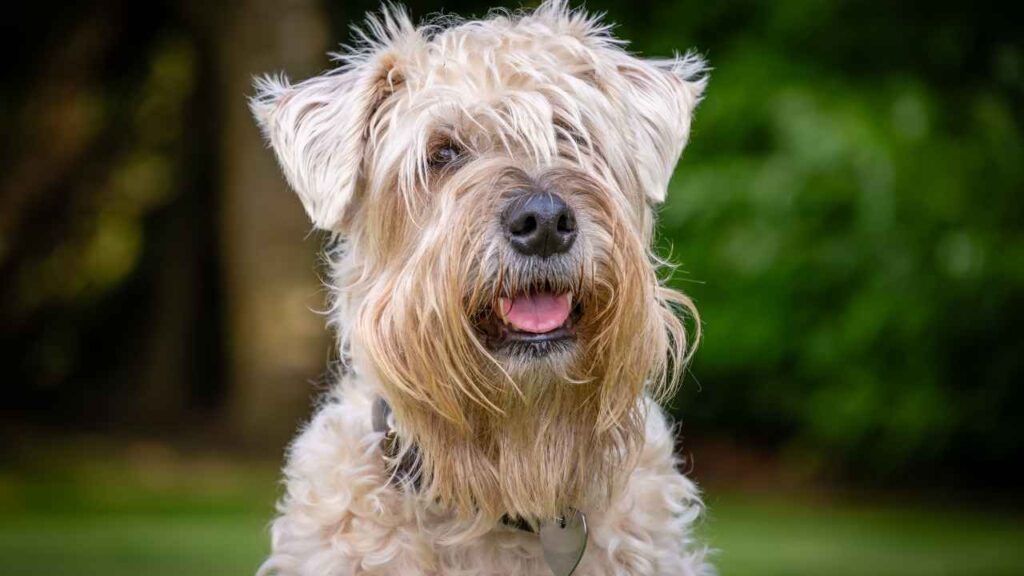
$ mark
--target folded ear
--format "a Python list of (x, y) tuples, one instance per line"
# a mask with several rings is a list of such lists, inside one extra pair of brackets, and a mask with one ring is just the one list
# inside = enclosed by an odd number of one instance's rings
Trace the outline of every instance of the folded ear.
[(665, 200), (669, 181), (689, 136), (692, 114), (701, 98), (707, 82), (706, 68), (702, 59), (693, 54), (669, 60), (644, 60), (635, 65), (621, 65), (618, 70), (627, 79), (624, 100), (634, 117), (634, 135), (638, 157), (638, 179), (650, 203), (660, 203)]
[(272, 148), (289, 183), (299, 196), (307, 213), (316, 227), (341, 232), (346, 214), (355, 196), (365, 149), (367, 127), (379, 90), (379, 77), (365, 67), (354, 67), (346, 70), (317, 77), (292, 86), (284, 77), (260, 77), (255, 82), (257, 93), (250, 101), (250, 107)]
[(264, 76), (255, 80), (256, 95), (250, 100), (250, 107), (265, 136), (274, 150), (288, 182), (297, 193), (314, 225), (321, 229), (344, 232), (357, 197), (362, 166), (366, 151), (369, 128), (374, 113), (388, 96), (401, 85), (403, 78), (401, 71), (402, 53), (423, 41), (405, 11), (395, 6), (386, 6), (379, 15), (369, 15), (364, 28), (353, 30), (358, 40), (357, 47), (347, 53), (333, 55), (343, 63), (340, 68), (292, 86), (284, 76)]

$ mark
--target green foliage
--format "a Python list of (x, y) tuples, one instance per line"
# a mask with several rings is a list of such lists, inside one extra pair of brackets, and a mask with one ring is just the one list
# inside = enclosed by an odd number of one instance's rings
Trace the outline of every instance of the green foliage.
[[(953, 78), (932, 72), (929, 54), (914, 54), (914, 45), (942, 45), (943, 22), (922, 28), (882, 22), (845, 2), (782, 2), (757, 7), (758, 16), (717, 39), (709, 32), (728, 23), (689, 20), (684, 29), (726, 49), (708, 54), (714, 68), (706, 98), (697, 113), (690, 148), (681, 164), (662, 215), (662, 245), (683, 268), (673, 282), (696, 298), (707, 333), (679, 406), (688, 430), (730, 432), (743, 441), (795, 445), (829, 464), (885, 481), (902, 476), (917, 466), (959, 473), (954, 466), (987, 465), (1020, 452), (1024, 437), (1012, 407), (1023, 400), (1017, 384), (1024, 373), (1024, 338), (1014, 325), (1024, 310), (1024, 208), (1024, 139), (1018, 107), (1024, 82), (1019, 45), (1000, 40), (1001, 25), (979, 11), (948, 15), (952, 26), (993, 30), (981, 45), (955, 41), (943, 48)], [(665, 26), (652, 33), (651, 46), (666, 46), (688, 34)], [(844, 43), (850, 36), (864, 39), (855, 50)], [(905, 42), (905, 52), (890, 54), (889, 49)], [(921, 21), (942, 19), (922, 12)]]

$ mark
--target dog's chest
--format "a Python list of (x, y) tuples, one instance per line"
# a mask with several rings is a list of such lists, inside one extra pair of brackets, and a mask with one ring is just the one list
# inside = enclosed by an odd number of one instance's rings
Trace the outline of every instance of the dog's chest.
[[(389, 576), (508, 575), (551, 576), (538, 535), (506, 526), (498, 526), (470, 538), (452, 538), (459, 527), (444, 516), (419, 509), (416, 498), (388, 483), (379, 443), (382, 435), (374, 432), (370, 420), (372, 395), (353, 391), (344, 402), (326, 404), (295, 443), (286, 472), (288, 491), (281, 505), (282, 514), (274, 523), (274, 553), (265, 568), (280, 568), (278, 574), (332, 576), (359, 574)], [(703, 548), (693, 542), (690, 527), (702, 508), (695, 487), (677, 471), (669, 429), (657, 408), (652, 405), (647, 428), (647, 440), (638, 463), (627, 484), (606, 509), (585, 511), (590, 528), (585, 553), (573, 576), (699, 574), (703, 566)]]

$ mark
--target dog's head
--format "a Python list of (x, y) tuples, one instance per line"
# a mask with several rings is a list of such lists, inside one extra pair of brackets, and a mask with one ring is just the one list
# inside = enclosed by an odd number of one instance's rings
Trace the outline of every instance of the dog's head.
[[(640, 396), (646, 384), (657, 393), (669, 390), (686, 361), (686, 332), (677, 314), (692, 307), (685, 297), (660, 285), (651, 249), (654, 215), (689, 133), (691, 114), (703, 91), (702, 62), (693, 56), (653, 62), (630, 55), (597, 19), (553, 1), (526, 15), (498, 13), (479, 21), (442, 21), (416, 28), (397, 10), (370, 18), (359, 46), (339, 55), (341, 68), (293, 86), (282, 79), (260, 79), (254, 110), (288, 178), (316, 226), (342, 235), (346, 250), (335, 258), (335, 280), (343, 343), (356, 366), (377, 380), (411, 438), (421, 446), (431, 495), (464, 507), (541, 516), (587, 493), (587, 477), (624, 464), (641, 434)], [(536, 485), (556, 483), (550, 495)], [(537, 435), (551, 435), (552, 442), (536, 442)]]

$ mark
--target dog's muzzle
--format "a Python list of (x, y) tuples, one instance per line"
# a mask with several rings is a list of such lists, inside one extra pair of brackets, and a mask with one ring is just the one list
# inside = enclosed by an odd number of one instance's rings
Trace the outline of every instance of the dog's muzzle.
[(582, 313), (573, 284), (565, 276), (565, 262), (569, 261), (578, 234), (576, 216), (571, 206), (557, 193), (535, 187), (516, 192), (500, 214), (501, 225), (507, 244), (512, 247), (511, 277), (488, 308), (477, 312), (474, 322), (486, 345), (495, 352), (536, 357), (567, 349), (575, 341), (577, 324)]

